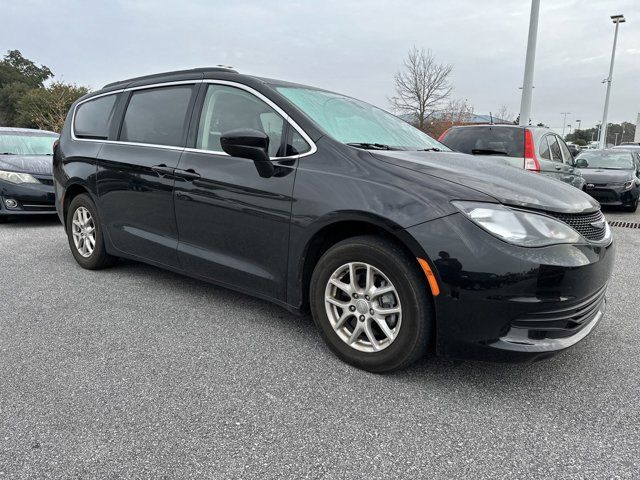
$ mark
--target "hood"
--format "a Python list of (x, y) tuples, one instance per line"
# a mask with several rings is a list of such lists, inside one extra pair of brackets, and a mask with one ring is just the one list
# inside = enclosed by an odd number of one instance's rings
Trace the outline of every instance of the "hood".
[(634, 170), (623, 170), (601, 169), (579, 169), (584, 179), (589, 183), (623, 183), (633, 179), (634, 177)]
[(502, 204), (561, 213), (575, 213), (599, 211), (599, 205), (593, 198), (572, 186), (546, 176), (521, 169), (488, 161), (481, 157), (453, 152), (394, 151), (384, 152), (375, 151), (371, 154), (380, 160), (400, 166), (437, 178), (449, 181), (475, 190), (494, 198)]
[(0, 155), (0, 170), (41, 175), (52, 175), (53, 161), (53, 157), (48, 155)]

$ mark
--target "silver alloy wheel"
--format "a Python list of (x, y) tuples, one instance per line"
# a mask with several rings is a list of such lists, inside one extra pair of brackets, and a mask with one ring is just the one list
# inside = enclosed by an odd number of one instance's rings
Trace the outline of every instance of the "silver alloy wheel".
[(325, 307), (330, 322), (337, 335), (347, 344), (357, 350), (365, 352), (378, 352), (388, 347), (396, 338), (401, 326), (402, 314), (400, 298), (394, 286), (383, 272), (369, 264), (360, 262), (353, 262), (341, 266), (334, 271), (327, 283), (325, 291)]
[(80, 206), (74, 212), (72, 220), (72, 235), (75, 246), (78, 252), (81, 255), (86, 258), (90, 257), (94, 250), (96, 241), (95, 232), (95, 224), (90, 212), (84, 207)]

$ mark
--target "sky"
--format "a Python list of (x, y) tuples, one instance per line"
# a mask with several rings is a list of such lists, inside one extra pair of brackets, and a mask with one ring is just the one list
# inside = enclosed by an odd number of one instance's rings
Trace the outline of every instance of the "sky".
[[(353, 96), (387, 109), (394, 90), (393, 78), (411, 47), (430, 49), (439, 62), (453, 65), (452, 80), (455, 98), (467, 99), (477, 113), (496, 112), (503, 104), (515, 115), (519, 112), (531, 2), (527, 0), (407, 0), (385, 1), (326, 0), (318, 1), (260, 0), (109, 1), (73, 0), (40, 1), (32, 0), (1, 0), (0, 54), (16, 48), (26, 57), (51, 69), (58, 79), (96, 89), (116, 80), (177, 69), (226, 64), (244, 73), (313, 85)], [(620, 26), (613, 80), (609, 122), (633, 121), (640, 111), (640, 0), (541, 0), (532, 110), (533, 123), (542, 122), (560, 131), (564, 123), (561, 112), (568, 112), (567, 125), (582, 119), (583, 129), (601, 122), (606, 86), (602, 82), (608, 75), (614, 30), (610, 15), (623, 13), (628, 21)]]

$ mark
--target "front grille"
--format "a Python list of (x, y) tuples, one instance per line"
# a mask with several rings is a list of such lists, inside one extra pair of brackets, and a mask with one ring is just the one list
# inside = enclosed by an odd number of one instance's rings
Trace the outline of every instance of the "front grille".
[(606, 227), (604, 223), (600, 226), (593, 226), (599, 222), (605, 222), (604, 216), (601, 211), (597, 211), (597, 212), (585, 214), (565, 214), (550, 212), (549, 214), (568, 225), (580, 233), (584, 237), (589, 240), (595, 241), (599, 241), (604, 238), (606, 231)]
[(53, 178), (50, 176), (46, 176), (34, 175), (37, 180), (42, 184), (50, 186), (54, 185), (53, 184)]
[(580, 329), (591, 321), (602, 308), (605, 298), (606, 286), (583, 301), (568, 308), (538, 312), (528, 313), (520, 316), (512, 321), (512, 327), (521, 328), (536, 331), (545, 331), (548, 338), (550, 331), (556, 331), (560, 337), (566, 334), (571, 334)]

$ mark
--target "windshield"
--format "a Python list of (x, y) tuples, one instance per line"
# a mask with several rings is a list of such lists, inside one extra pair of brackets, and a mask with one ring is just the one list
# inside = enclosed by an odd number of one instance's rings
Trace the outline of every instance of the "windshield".
[(634, 169), (634, 166), (631, 153), (622, 151), (618, 152), (608, 152), (596, 151), (594, 152), (582, 152), (576, 159), (576, 166), (579, 168), (595, 169), (597, 168), (604, 169), (627, 170)]
[(0, 132), (0, 154), (9, 155), (53, 155), (53, 143), (59, 136), (43, 133), (24, 133), (16, 132), (4, 133)]
[(333, 138), (343, 143), (366, 148), (387, 148), (401, 150), (427, 150), (435, 149), (445, 151), (451, 150), (426, 134), (391, 114), (364, 102), (345, 96), (320, 90), (298, 87), (275, 87), (279, 92), (306, 114)]

